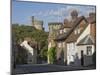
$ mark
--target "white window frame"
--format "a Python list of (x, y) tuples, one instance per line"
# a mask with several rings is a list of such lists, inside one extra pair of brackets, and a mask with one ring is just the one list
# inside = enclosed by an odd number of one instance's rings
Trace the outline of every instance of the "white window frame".
[(88, 56), (92, 55), (92, 46), (87, 46), (87, 54)]

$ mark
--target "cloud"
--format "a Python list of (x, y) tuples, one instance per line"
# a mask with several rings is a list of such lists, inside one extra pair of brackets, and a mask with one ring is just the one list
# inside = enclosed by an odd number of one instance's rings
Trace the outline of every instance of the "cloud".
[(52, 16), (57, 17), (62, 17), (67, 18), (65, 17), (70, 18), (70, 14), (72, 10), (77, 10), (79, 14), (80, 17), (80, 15), (87, 16), (88, 16), (89, 12), (95, 12), (95, 7), (93, 6), (80, 6), (82, 5), (76, 6), (71, 5), (69, 6), (61, 7), (56, 9), (52, 9), (48, 10), (50, 9), (43, 11), (41, 11), (33, 13), (33, 15), (37, 16), (50, 17)]
[(41, 16), (65, 16), (63, 15), (67, 14), (67, 7), (62, 7), (64, 8), (52, 9), (44, 11), (41, 11), (33, 13), (33, 15), (39, 16), (43, 15)]
[(95, 7), (93, 6), (84, 6), (86, 5), (82, 6), (84, 5), (81, 5), (77, 6), (68, 6), (68, 10), (69, 16), (72, 10), (77, 10), (79, 15), (79, 16), (83, 16), (87, 17), (88, 16), (90, 12), (94, 12), (95, 14), (96, 10), (95, 12)]

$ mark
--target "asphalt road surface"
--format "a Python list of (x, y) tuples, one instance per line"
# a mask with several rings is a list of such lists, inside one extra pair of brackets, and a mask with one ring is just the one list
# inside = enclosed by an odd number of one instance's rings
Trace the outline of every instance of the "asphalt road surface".
[(48, 72), (52, 72), (65, 71), (71, 71), (80, 70), (84, 70), (95, 69), (95, 67), (93, 66), (84, 67), (80, 66), (81, 67), (69, 66), (65, 66), (57, 65), (43, 64), (30, 65), (32, 64), (29, 65), (29, 64), (25, 65), (17, 65), (15, 71), (16, 74), (22, 74), (35, 73), (39, 73)]

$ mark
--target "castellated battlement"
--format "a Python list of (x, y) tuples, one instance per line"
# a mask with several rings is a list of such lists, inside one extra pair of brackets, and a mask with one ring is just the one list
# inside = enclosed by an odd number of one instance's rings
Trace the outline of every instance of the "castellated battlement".
[(35, 26), (33, 27), (39, 30), (43, 30), (44, 29), (43, 26), (43, 21), (39, 20), (34, 18), (34, 16), (32, 16), (32, 26)]

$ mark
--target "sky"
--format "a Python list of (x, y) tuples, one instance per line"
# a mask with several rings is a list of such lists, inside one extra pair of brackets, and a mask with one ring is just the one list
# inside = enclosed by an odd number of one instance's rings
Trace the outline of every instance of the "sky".
[(13, 1), (12, 4), (12, 21), (13, 25), (15, 23), (21, 24), (19, 25), (23, 24), (28, 25), (32, 25), (31, 22), (31, 16), (33, 16), (37, 19), (39, 20), (43, 20), (44, 25), (43, 23), (43, 25), (45, 29), (45, 31), (48, 31), (48, 23), (53, 22), (63, 22), (63, 21), (65, 18), (70, 19), (71, 19), (70, 12), (73, 10), (77, 10), (79, 14), (79, 16), (83, 16), (88, 17), (89, 12), (96, 12), (95, 10), (95, 6), (84, 5), (80, 5), (66, 4), (49, 3), (44, 3), (32, 2), (16, 1)]

